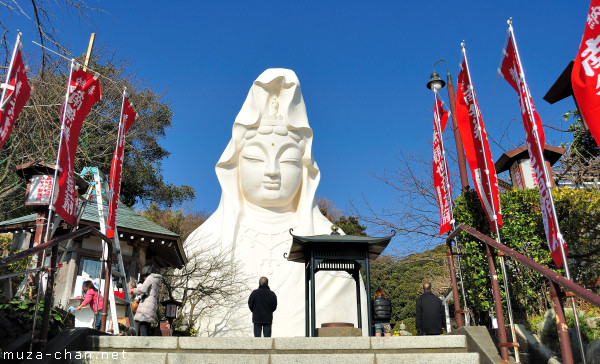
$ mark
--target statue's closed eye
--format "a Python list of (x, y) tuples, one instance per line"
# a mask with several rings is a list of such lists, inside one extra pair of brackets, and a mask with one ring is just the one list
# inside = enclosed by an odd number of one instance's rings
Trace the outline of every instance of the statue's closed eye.
[(243, 158), (251, 162), (264, 162), (264, 158), (262, 156), (252, 155), (243, 155)]

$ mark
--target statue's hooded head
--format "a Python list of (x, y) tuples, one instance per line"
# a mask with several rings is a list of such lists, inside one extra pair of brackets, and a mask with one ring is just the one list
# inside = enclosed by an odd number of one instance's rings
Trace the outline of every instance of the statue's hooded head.
[[(266, 69), (251, 86), (247, 97), (233, 124), (232, 138), (216, 166), (216, 172), (222, 188), (222, 195), (219, 209), (226, 221), (233, 216), (237, 226), (244, 213), (244, 206), (251, 204), (276, 212), (293, 212), (297, 218), (295, 233), (313, 234), (313, 210), (317, 210), (314, 199), (320, 176), (318, 167), (312, 156), (312, 131), (309, 125), (305, 106), (296, 74), (289, 69)], [(224, 227), (223, 233), (233, 238), (236, 226)]]

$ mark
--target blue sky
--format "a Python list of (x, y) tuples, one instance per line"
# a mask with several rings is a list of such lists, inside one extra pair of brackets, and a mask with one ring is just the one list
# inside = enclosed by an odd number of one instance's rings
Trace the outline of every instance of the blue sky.
[[(194, 187), (197, 196), (190, 208), (212, 213), (218, 205), (221, 190), (213, 169), (230, 138), (232, 125), (252, 83), (261, 72), (272, 67), (291, 68), (298, 75), (314, 135), (313, 152), (322, 173), (318, 194), (332, 200), (341, 210), (348, 210), (348, 199), (366, 197), (377, 209), (392, 203), (393, 193), (374, 179), (373, 175), (395, 167), (397, 150), (431, 155), (433, 95), (425, 86), (435, 61), (442, 58), (448, 62), (455, 84), (460, 60), (460, 43), (465, 39), (472, 79), (489, 136), (498, 141), (506, 129), (513, 143), (520, 143), (524, 136), (520, 118), (517, 95), (500, 76), (492, 93), (507, 29), (506, 20), (511, 16), (527, 80), (537, 109), (544, 122), (566, 130), (561, 114), (575, 107), (570, 99), (551, 106), (541, 99), (570, 60), (575, 57), (583, 33), (589, 1), (436, 1), (414, 2), (390, 1), (219, 1), (150, 1), (89, 2), (110, 13), (93, 17), (95, 25), (91, 30), (72, 14), (57, 12), (57, 20), (62, 22), (60, 38), (76, 54), (85, 52), (91, 31), (96, 32), (96, 45), (112, 45), (134, 62), (132, 69), (156, 91), (165, 91), (174, 113), (173, 126), (162, 144), (172, 154), (163, 164), (165, 180)], [(8, 17), (5, 9), (0, 8), (2, 21), (12, 26), (8, 39), (14, 39), (17, 27), (22, 31), (25, 47), (32, 47), (37, 34), (30, 20), (23, 16)], [(557, 145), (570, 139), (569, 135), (546, 129), (547, 143)], [(491, 142), (494, 161), (504, 151)], [(445, 80), (446, 67), (439, 63), (436, 69)], [(23, 9), (32, 17), (28, 1)], [(447, 139), (446, 148), (453, 148), (453, 140)], [(446, 89), (441, 94), (447, 102)], [(505, 150), (513, 148), (505, 142)]]

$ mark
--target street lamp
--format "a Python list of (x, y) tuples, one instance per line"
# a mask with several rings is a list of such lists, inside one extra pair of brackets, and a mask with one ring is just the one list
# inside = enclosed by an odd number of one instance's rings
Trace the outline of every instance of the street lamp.
[(461, 138), (456, 118), (456, 97), (451, 75), (449, 72), (448, 66), (446, 61), (442, 59), (435, 62), (433, 66), (433, 72), (430, 77), (430, 79), (427, 83), (427, 88), (435, 92), (437, 92), (443, 88), (447, 84), (439, 76), (439, 75), (435, 70), (435, 65), (440, 62), (445, 62), (447, 70), (448, 94), (448, 97), (451, 110), (453, 125), (453, 130), (456, 147), (458, 165), (461, 179), (462, 191), (465, 192), (468, 186), (468, 182), (465, 156)]
[(440, 78), (438, 73), (434, 71), (431, 75), (430, 79), (427, 84), (427, 88), (436, 91), (434, 92), (439, 92), (440, 89), (444, 87), (446, 83)]

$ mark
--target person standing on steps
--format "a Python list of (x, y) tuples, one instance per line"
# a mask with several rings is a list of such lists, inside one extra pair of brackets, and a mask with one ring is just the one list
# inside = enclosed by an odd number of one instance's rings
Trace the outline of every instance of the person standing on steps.
[(264, 337), (271, 337), (272, 331), (273, 313), (277, 307), (277, 297), (275, 293), (271, 291), (268, 285), (268, 279), (262, 276), (259, 280), (259, 288), (253, 291), (250, 296), (248, 302), (249, 309), (252, 313), (252, 321), (254, 325), (254, 337), (261, 337), (261, 332)]
[(445, 319), (444, 308), (440, 299), (434, 295), (431, 290), (431, 283), (423, 283), (423, 294), (417, 299), (416, 306), (416, 326), (419, 335), (439, 335), (443, 333), (443, 329), (445, 325)]
[(82, 283), (82, 293), (86, 296), (84, 297), (80, 296), (76, 298), (84, 301), (75, 309), (79, 310), (84, 307), (89, 305), (95, 315), (93, 326), (96, 330), (100, 330), (101, 322), (101, 317), (103, 310), (103, 297), (98, 292), (91, 280), (88, 280)]
[(383, 332), (383, 335), (387, 337), (391, 336), (391, 327), (390, 323), (391, 315), (391, 302), (387, 299), (385, 294), (383, 290), (379, 289), (374, 293), (373, 307), (373, 319), (375, 327), (375, 337), (381, 337)]
[(143, 283), (138, 284), (136, 288), (133, 288), (129, 291), (130, 295), (142, 295), (142, 297), (136, 311), (134, 318), (136, 328), (137, 336), (150, 336), (150, 327), (152, 323), (154, 323), (157, 317), (158, 299), (159, 292), (163, 276), (155, 272), (155, 267), (151, 264), (147, 264), (142, 268), (140, 278)]

